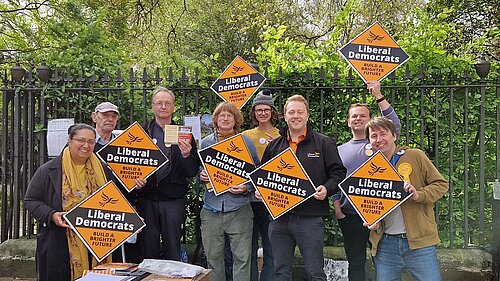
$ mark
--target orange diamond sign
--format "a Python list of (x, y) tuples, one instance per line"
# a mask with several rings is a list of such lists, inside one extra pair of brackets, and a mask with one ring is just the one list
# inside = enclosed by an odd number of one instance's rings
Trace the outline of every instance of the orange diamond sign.
[(273, 219), (276, 219), (294, 208), (306, 200), (313, 196), (316, 191), (315, 187), (313, 183), (291, 149), (292, 148), (288, 148), (267, 162), (250, 174), (250, 178), (253, 184), (261, 195), (265, 205)]
[(205, 170), (207, 171), (211, 185), (209, 188), (210, 190), (213, 186), (213, 190), (217, 196), (228, 191), (231, 187), (248, 182), (249, 181), (248, 174), (255, 169), (255, 165), (246, 145), (241, 133), (201, 150), (198, 153)]
[(342, 55), (361, 77), (365, 83), (372, 80), (380, 81), (400, 66), (409, 59), (408, 55), (383, 28), (378, 21), (369, 27), (339, 50), (340, 54)]
[(145, 224), (113, 182), (109, 181), (108, 183), (100, 188), (64, 215), (65, 219), (97, 260), (101, 261), (127, 240), (128, 238), (136, 233), (145, 226)]
[(411, 197), (411, 193), (405, 191), (403, 187), (404, 183), (403, 179), (381, 152), (377, 151), (374, 155), (342, 182), (339, 185), (343, 193), (347, 198), (365, 223), (372, 225), (380, 221), (397, 207)]
[(266, 78), (258, 72), (249, 64), (238, 55), (211, 86), (211, 89), (225, 101), (234, 103), (240, 110), (245, 104), (264, 82)]
[(169, 161), (168, 159), (139, 124), (136, 122), (131, 125), (121, 134), (112, 140), (97, 152), (97, 156), (110, 168), (116, 177), (129, 192), (135, 188), (135, 182), (136, 178), (144, 178), (144, 180)]

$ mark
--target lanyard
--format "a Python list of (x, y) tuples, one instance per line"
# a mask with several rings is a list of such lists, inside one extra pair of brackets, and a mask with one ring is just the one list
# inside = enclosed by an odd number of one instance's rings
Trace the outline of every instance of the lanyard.
[(394, 168), (399, 159), (401, 155), (396, 153), (392, 158), (391, 157), (390, 163)]

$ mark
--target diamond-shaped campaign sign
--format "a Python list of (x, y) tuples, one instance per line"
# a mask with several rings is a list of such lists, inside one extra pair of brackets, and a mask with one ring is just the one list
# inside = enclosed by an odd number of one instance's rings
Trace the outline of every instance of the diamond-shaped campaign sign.
[(403, 179), (381, 152), (377, 152), (343, 181), (339, 185), (343, 193), (347, 198), (363, 220), (370, 225), (372, 225), (380, 221), (397, 207), (411, 197), (412, 194), (405, 191), (403, 187), (404, 183)]
[(261, 166), (249, 175), (253, 184), (261, 195), (265, 205), (274, 220), (297, 206), (314, 195), (316, 189), (306, 172), (291, 149), (292, 148), (288, 148)]
[(211, 186), (210, 186), (217, 196), (228, 191), (231, 187), (248, 182), (249, 181), (248, 174), (255, 169), (255, 165), (241, 133), (203, 149), (198, 152), (199, 156), (204, 167), (208, 174)]
[(380, 81), (408, 60), (409, 56), (383, 28), (379, 22), (375, 22), (369, 27), (339, 50), (340, 53), (361, 77), (365, 83), (372, 80)]
[(211, 86), (211, 89), (221, 97), (225, 101), (234, 103), (240, 110), (245, 104), (264, 82), (266, 78), (258, 72), (249, 64), (238, 55)]
[(64, 215), (64, 218), (76, 233), (96, 259), (100, 262), (117, 248), (125, 242), (128, 238), (136, 233), (145, 226), (145, 224), (135, 210), (113, 182), (110, 181), (104, 185)]
[(167, 158), (155, 143), (138, 123), (134, 122), (121, 134), (112, 140), (105, 146), (99, 150), (96, 154), (112, 171), (116, 177), (129, 192), (136, 187), (135, 182), (136, 178), (147, 178), (169, 161)]

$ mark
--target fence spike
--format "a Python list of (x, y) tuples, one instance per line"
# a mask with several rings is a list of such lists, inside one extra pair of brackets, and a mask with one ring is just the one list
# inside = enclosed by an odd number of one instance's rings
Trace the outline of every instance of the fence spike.
[(145, 83), (149, 82), (148, 73), (147, 75), (147, 70), (145, 67), (143, 70), (143, 78), (142, 76), (141, 81), (143, 84), (147, 84)]
[(122, 77), (121, 70), (119, 67), (117, 70), (116, 76), (114, 80), (114, 81), (118, 83), (122, 83), (124, 82), (124, 78)]
[(28, 72), (26, 74), (26, 82), (29, 83), (33, 83), (35, 80), (33, 74), (34, 65), (30, 65), (29, 69), (28, 67)]
[(334, 66), (334, 72), (333, 79), (336, 84), (340, 79), (339, 76), (338, 66)]
[(172, 67), (169, 67), (169, 74), (167, 80), (167, 81), (171, 83), (172, 81), (173, 83), (174, 78), (173, 71)]
[(160, 69), (157, 67), (155, 71), (155, 76), (154, 80), (156, 84), (160, 84), (161, 83), (163, 79), (161, 77), (160, 73)]
[(89, 82), (92, 83), (96, 83), (98, 81), (98, 77), (94, 69), (93, 72), (93, 73), (89, 79)]
[(352, 80), (354, 80), (354, 78), (352, 72), (352, 68), (349, 68), (347, 78), (346, 76), (346, 80), (350, 81), (349, 82), (349, 84), (352, 84)]
[(423, 81), (424, 81), (426, 77), (425, 74), (425, 68), (423, 64), (422, 63), (420, 67), (420, 71), (419, 78)]
[(195, 69), (195, 73), (193, 81), (195, 84), (198, 82), (199, 74), (199, 69), (197, 66)]
[(276, 76), (276, 81), (280, 81), (282, 78), (282, 66), (279, 66), (278, 73), (277, 78)]
[(137, 81), (137, 77), (136, 79), (133, 68), (130, 68), (129, 75), (129, 79), (127, 80), (131, 83), (135, 83)]
[(182, 74), (181, 79), (183, 83), (186, 83), (188, 80), (186, 73), (186, 71), (185, 67), (182, 67)]
[(108, 68), (105, 68), (103, 76), (101, 80), (101, 81), (105, 83), (109, 83), (111, 80), (109, 75)]
[(62, 79), (61, 78), (59, 75), (59, 68), (57, 68), (55, 69), (54, 78), (54, 82), (59, 83), (60, 83)]
[(66, 82), (72, 82), (73, 80), (73, 76), (72, 78), (70, 69), (66, 69), (64, 80)]

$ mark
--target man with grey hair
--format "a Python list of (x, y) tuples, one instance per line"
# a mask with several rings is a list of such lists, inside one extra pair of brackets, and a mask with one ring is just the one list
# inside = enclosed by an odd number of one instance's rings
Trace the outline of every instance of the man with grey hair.
[(138, 209), (139, 214), (144, 218), (146, 226), (140, 233), (144, 258), (180, 260), (180, 248), (181, 228), (185, 215), (185, 196), (188, 189), (189, 179), (198, 174), (200, 163), (197, 154), (196, 142), (188, 140), (179, 140), (179, 144), (167, 147), (164, 142), (165, 125), (175, 125), (172, 116), (175, 110), (175, 97), (172, 91), (163, 87), (157, 87), (153, 93), (152, 98), (152, 107), (155, 117), (144, 124), (143, 127), (156, 144), (169, 160), (165, 165), (148, 178), (148, 182), (139, 194)]
[(94, 147), (94, 152), (96, 152), (108, 143), (115, 137), (112, 133), (116, 126), (119, 118), (119, 111), (117, 106), (110, 102), (102, 102), (96, 106), (95, 110), (91, 115), (92, 120), (95, 124), (96, 134), (96, 143)]

